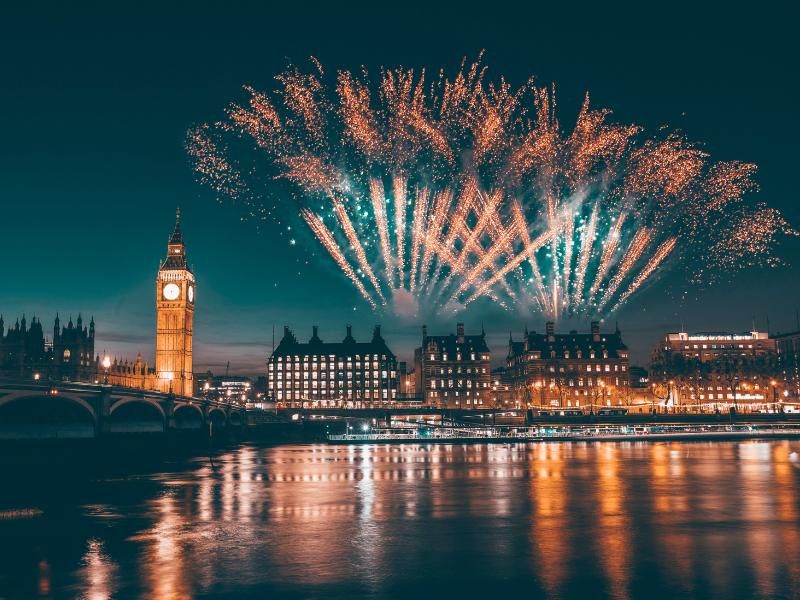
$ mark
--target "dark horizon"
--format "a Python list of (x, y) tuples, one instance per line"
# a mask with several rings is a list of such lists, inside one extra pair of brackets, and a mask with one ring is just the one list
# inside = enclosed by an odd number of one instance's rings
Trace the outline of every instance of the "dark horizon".
[[(188, 253), (198, 279), (195, 371), (223, 371), (228, 360), (235, 373), (262, 374), (275, 327), (277, 342), (285, 323), (304, 339), (318, 323), (322, 339), (340, 339), (351, 322), (357, 339), (368, 338), (374, 325), (382, 323), (384, 335), (401, 360), (410, 360), (423, 325), (372, 312), (327, 260), (312, 259), (305, 244), (290, 245), (285, 230), (247, 218), (245, 207), (215, 201), (214, 194), (195, 181), (182, 144), (188, 127), (220, 118), (229, 102), (240, 97), (243, 83), (266, 89), (289, 60), (300, 63), (312, 54), (330, 69), (404, 65), (457, 68), (463, 56), (474, 57), (483, 49), (491, 78), (503, 74), (517, 85), (532, 74), (558, 86), (560, 115), (565, 124), (573, 120), (587, 89), (595, 105), (611, 107), (616, 120), (639, 123), (652, 131), (665, 124), (700, 142), (715, 159), (756, 162), (760, 191), (755, 197), (780, 210), (793, 227), (800, 225), (793, 175), (797, 126), (789, 15), (764, 17), (670, 6), (671, 14), (584, 14), (585, 20), (533, 10), (461, 13), (434, 7), (362, 12), (315, 7), (303, 15), (286, 7), (266, 11), (242, 4), (228, 10), (201, 3), (188, 15), (176, 10), (149, 11), (128, 7), (91, 7), (71, 10), (40, 6), (40, 12), (12, 11), (4, 20), (8, 29), (0, 45), (9, 62), (1, 68), (6, 92), (0, 100), (3, 136), (0, 190), (4, 210), (3, 249), (6, 257), (0, 306), (7, 325), (23, 314), (40, 316), (47, 332), (55, 315), (96, 317), (98, 350), (132, 359), (138, 350), (152, 361), (155, 331), (155, 278), (177, 207), (181, 206)], [(646, 365), (660, 334), (677, 329), (743, 331), (753, 326), (774, 332), (798, 329), (800, 242), (791, 238), (777, 250), (789, 266), (769, 270), (751, 269), (679, 301), (668, 294), (670, 276), (656, 282), (603, 324), (604, 331), (619, 326), (632, 352), (632, 363)], [(545, 317), (481, 309), (428, 325), (431, 332), (450, 333), (461, 320), (473, 332), (485, 326), (496, 361), (503, 355), (510, 330), (519, 339), (524, 328), (543, 330)], [(560, 330), (588, 329), (588, 321), (562, 321)]]

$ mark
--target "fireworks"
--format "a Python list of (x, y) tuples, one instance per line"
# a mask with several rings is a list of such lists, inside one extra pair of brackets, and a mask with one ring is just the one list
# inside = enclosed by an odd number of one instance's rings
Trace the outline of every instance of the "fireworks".
[[(587, 95), (573, 128), (564, 132), (556, 115), (555, 88), (539, 87), (531, 81), (516, 89), (504, 80), (491, 82), (482, 63), (463, 64), (453, 78), (405, 69), (382, 69), (373, 86), (367, 75), (341, 71), (329, 77), (314, 59), (307, 73), (293, 66), (276, 77), (275, 89), (265, 93), (245, 86), (246, 102), (230, 105), (225, 121), (191, 130), (186, 145), (200, 179), (223, 196), (254, 204), (275, 204), (284, 215), (297, 211), (323, 249), (371, 307), (390, 307), (396, 298), (412, 298), (418, 305), (454, 313), (481, 299), (509, 308), (538, 311), (549, 317), (606, 315), (617, 310), (666, 268), (682, 269), (685, 280), (699, 285), (713, 280), (718, 273), (748, 266), (777, 264), (773, 249), (780, 235), (795, 233), (776, 210), (746, 202), (746, 194), (755, 189), (753, 165), (737, 162), (712, 162), (706, 153), (677, 133), (648, 137), (640, 127), (611, 122), (609, 110), (592, 109)], [(273, 200), (277, 191), (291, 193), (292, 201)]]

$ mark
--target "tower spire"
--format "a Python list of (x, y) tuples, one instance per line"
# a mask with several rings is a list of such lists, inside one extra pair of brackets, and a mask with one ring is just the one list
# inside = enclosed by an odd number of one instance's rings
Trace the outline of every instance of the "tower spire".
[(169, 244), (182, 244), (182, 233), (180, 223), (181, 214), (180, 211), (180, 207), (176, 207), (176, 219), (174, 229), (170, 237)]

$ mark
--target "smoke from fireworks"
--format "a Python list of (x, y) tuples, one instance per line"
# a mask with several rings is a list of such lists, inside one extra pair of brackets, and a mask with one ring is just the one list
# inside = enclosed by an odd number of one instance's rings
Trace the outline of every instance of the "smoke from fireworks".
[(246, 102), (229, 106), (226, 120), (191, 130), (186, 144), (199, 178), (222, 195), (248, 203), (276, 205), (286, 213), (293, 205), (270, 199), (289, 189), (297, 211), (325, 251), (371, 307), (393, 306), (397, 313), (414, 314), (419, 306), (455, 313), (479, 299), (542, 313), (549, 317), (605, 315), (617, 310), (666, 267), (683, 268), (686, 282), (705, 284), (722, 272), (779, 262), (772, 251), (780, 234), (795, 234), (776, 210), (744, 202), (746, 194), (755, 189), (753, 164), (711, 161), (707, 154), (675, 132), (650, 138), (637, 126), (611, 122), (608, 110), (591, 109), (588, 94), (571, 131), (564, 131), (556, 116), (554, 89), (528, 83), (516, 89), (503, 79), (491, 83), (480, 60), (462, 67), (453, 78), (400, 68), (382, 70), (373, 85), (367, 75), (341, 71), (329, 78), (314, 59), (307, 73), (293, 66), (276, 77), (277, 85), (268, 94), (245, 86)]

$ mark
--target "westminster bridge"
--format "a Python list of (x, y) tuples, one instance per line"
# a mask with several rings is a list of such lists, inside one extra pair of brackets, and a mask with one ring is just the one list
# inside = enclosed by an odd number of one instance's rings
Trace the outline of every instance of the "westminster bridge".
[(223, 430), (242, 427), (245, 422), (245, 410), (241, 407), (209, 400), (107, 385), (86, 384), (73, 382), (51, 382), (0, 380), (0, 440), (27, 439), (66, 439), (107, 437), (117, 434), (142, 433), (155, 434), (176, 431), (205, 433), (210, 436)]

